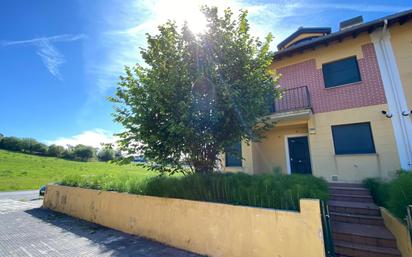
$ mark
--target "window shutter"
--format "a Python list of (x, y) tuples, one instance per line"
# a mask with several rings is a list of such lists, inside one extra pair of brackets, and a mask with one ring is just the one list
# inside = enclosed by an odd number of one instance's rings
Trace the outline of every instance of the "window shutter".
[(360, 74), (357, 60), (355, 56), (341, 60), (322, 65), (323, 77), (324, 77), (325, 87), (328, 88), (337, 86), (357, 82), (362, 80)]
[(369, 122), (365, 123), (349, 124), (342, 125), (338, 125), (332, 126), (332, 134), (334, 143), (335, 153), (336, 155), (343, 154), (358, 154), (375, 153), (375, 148), (372, 134), (371, 127)]

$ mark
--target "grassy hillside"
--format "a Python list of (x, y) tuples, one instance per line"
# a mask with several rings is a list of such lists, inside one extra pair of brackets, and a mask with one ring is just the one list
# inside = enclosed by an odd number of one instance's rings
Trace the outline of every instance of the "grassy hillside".
[(8, 191), (30, 189), (37, 189), (41, 186), (51, 182), (61, 181), (64, 176), (71, 175), (91, 175), (114, 174), (134, 174), (139, 175), (143, 179), (147, 177), (157, 175), (153, 172), (150, 172), (143, 168), (132, 164), (119, 166), (120, 165), (98, 162), (79, 162), (71, 161), (50, 157), (42, 157), (31, 155), (0, 150), (0, 191)]

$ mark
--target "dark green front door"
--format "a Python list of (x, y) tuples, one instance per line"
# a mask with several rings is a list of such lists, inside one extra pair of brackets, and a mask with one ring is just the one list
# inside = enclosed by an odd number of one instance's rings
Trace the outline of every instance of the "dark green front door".
[(308, 142), (308, 136), (302, 136), (300, 137), (292, 137), (288, 138), (289, 158), (291, 173), (294, 174), (312, 174), (310, 156)]

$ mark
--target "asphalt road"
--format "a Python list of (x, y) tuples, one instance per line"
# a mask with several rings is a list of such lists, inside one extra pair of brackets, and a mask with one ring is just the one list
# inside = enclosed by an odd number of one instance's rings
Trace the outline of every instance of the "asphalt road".
[(20, 191), (4, 192), (0, 192), (0, 199), (7, 199), (23, 201), (30, 201), (40, 199), (38, 190), (31, 190), (27, 191)]

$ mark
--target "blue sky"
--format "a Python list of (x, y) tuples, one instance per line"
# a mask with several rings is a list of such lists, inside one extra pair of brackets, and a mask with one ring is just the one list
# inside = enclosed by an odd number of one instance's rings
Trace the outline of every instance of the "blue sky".
[(105, 97), (112, 95), (124, 65), (130, 65), (140, 61), (138, 53), (139, 47), (145, 47), (145, 33), (156, 33), (156, 26), (171, 18), (181, 22), (187, 19), (193, 31), (202, 31), (203, 23), (197, 7), (203, 4), (214, 5), (221, 8), (230, 7), (235, 10), (248, 9), (252, 33), (261, 38), (271, 31), (275, 35), (272, 51), (275, 45), (300, 26), (330, 26), (335, 32), (340, 21), (362, 14), (366, 21), (404, 10), (412, 8), (412, 2), (407, 0), (381, 1), (307, 1), (303, 0), (280, 1), (234, 0), (223, 1), (211, 0), (191, 0), (183, 1), (159, 0), (155, 1), (141, 0), (75, 0), (69, 1), (41, 0), (11, 0), (0, 3), (0, 133), (22, 137), (33, 137), (48, 143), (70, 144), (83, 143), (93, 145), (114, 140), (111, 134), (121, 131), (122, 127), (111, 120), (112, 104), (107, 101)]

